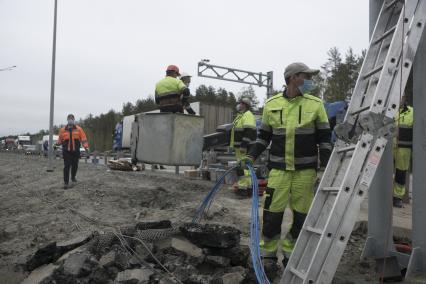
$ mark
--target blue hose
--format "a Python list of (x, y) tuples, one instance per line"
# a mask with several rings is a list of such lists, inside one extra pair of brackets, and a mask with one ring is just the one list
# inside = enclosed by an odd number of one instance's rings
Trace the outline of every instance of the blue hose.
[(251, 165), (247, 164), (251, 178), (252, 188), (253, 189), (252, 196), (251, 224), (250, 225), (250, 250), (254, 269), (255, 273), (257, 279), (260, 284), (271, 284), (267, 277), (264, 269), (261, 257), (260, 248), (260, 224), (258, 208), (259, 202), (259, 194), (257, 177), (253, 168)]
[(224, 181), (226, 176), (238, 167), (234, 166), (226, 171), (220, 178), (213, 187), (204, 199), (198, 208), (195, 216), (192, 221), (192, 222), (196, 223), (200, 222), (205, 212), (209, 209), (212, 202), (216, 194), (220, 189), (222, 184)]
[[(270, 281), (268, 279), (264, 270), (260, 252), (260, 224), (258, 208), (259, 200), (258, 183), (257, 178), (255, 172), (253, 168), (250, 164), (247, 164), (251, 178), (252, 188), (252, 207), (251, 212), (250, 235), (250, 249), (253, 266), (258, 283), (263, 284), (270, 284)], [(220, 189), (225, 177), (235, 169), (238, 167), (234, 166), (226, 171), (220, 178), (213, 187), (204, 199), (198, 208), (195, 217), (193, 218), (193, 222), (196, 223), (200, 222), (202, 218), (204, 213), (208, 210), (216, 194)]]

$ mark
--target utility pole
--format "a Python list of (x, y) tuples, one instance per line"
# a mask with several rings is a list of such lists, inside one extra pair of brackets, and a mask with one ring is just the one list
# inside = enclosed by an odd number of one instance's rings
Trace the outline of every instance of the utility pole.
[(53, 132), (54, 110), (54, 101), (55, 79), (55, 70), (56, 48), (56, 37), (57, 15), (57, 0), (55, 0), (54, 9), (54, 16), (53, 35), (53, 39), (52, 60), (51, 83), (50, 107), (49, 130), (49, 139), (48, 160), (48, 164), (47, 171), (49, 172), (53, 172)]
[(198, 76), (240, 83), (259, 86), (260, 87), (267, 87), (267, 98), (271, 97), (273, 93), (273, 72), (271, 71), (267, 72), (266, 74), (261, 72), (254, 72), (237, 69), (209, 64), (209, 59), (202, 59), (198, 64)]

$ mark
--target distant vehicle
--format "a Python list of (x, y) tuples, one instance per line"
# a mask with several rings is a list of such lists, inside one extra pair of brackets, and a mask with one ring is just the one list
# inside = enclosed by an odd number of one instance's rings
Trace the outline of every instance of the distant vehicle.
[(14, 138), (13, 137), (9, 137), (5, 139), (5, 144), (4, 146), (6, 150), (13, 150), (17, 148), (17, 145)]
[(18, 149), (24, 149), (24, 146), (29, 145), (31, 144), (31, 140), (30, 136), (26, 135), (20, 135), (16, 140), (16, 142)]
[(35, 145), (25, 145), (23, 146), (24, 152), (27, 155), (36, 155), (40, 154), (38, 150), (37, 151), (37, 146)]

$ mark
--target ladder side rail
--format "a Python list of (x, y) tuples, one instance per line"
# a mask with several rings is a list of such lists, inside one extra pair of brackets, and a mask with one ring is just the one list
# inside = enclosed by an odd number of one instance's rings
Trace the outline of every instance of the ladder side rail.
[[(392, 19), (397, 19), (397, 23), (395, 25), (395, 30), (391, 37), (388, 36), (389, 44), (386, 43), (385, 52), (381, 52), (380, 59), (382, 70), (376, 75), (380, 75), (376, 82), (370, 81), (369, 88), (363, 98), (363, 103), (366, 103), (366, 106), (359, 109), (355, 109), (352, 103), (349, 107), (350, 111), (347, 112), (344, 123), (336, 128), (336, 133), (340, 133), (346, 139), (352, 140), (355, 139), (362, 134), (363, 129), (354, 123), (359, 122), (363, 128), (368, 130), (373, 129), (377, 129), (380, 125), (380, 118), (372, 116), (373, 112), (368, 112), (374, 103), (380, 104), (382, 108), (387, 103), (386, 99), (393, 83), (398, 66), (399, 60), (398, 54), (401, 54), (400, 50), (402, 49), (401, 42), (398, 42), (402, 36), (404, 14), (402, 9), (399, 15), (394, 17)], [(410, 18), (413, 13), (413, 9), (406, 8), (405, 13)], [(362, 74), (359, 75), (361, 78)]]
[[(426, 1), (418, 1), (418, 5), (416, 11), (409, 28), (408, 34), (405, 39), (404, 43), (402, 59), (403, 68), (402, 69), (402, 78), (401, 75), (401, 68), (399, 68), (397, 76), (396, 81), (391, 90), (390, 95), (388, 106), (385, 112), (385, 116), (393, 119), (396, 115), (398, 113), (400, 100), (400, 91), (405, 89), (419, 43), (421, 39), (422, 35), (424, 31), (424, 27), (426, 23)], [(378, 112), (377, 105), (372, 108), (373, 112)], [(397, 107), (392, 107), (395, 105)]]
[[(315, 221), (314, 225), (310, 225), (310, 220), (306, 221), (299, 236), (299, 238), (303, 237), (308, 238), (308, 242), (304, 248), (303, 254), (303, 258), (299, 258), (299, 261), (295, 267), (299, 270), (307, 271), (308, 267), (309, 267), (311, 258), (317, 247), (318, 243), (320, 239), (318, 234), (312, 234), (306, 227), (311, 227), (322, 230), (323, 232), (331, 213), (339, 192), (340, 192), (343, 179), (343, 177), (338, 180), (334, 180), (333, 188), (340, 188), (336, 193), (332, 193), (321, 190), (317, 195), (323, 195), (326, 201), (322, 204), (314, 203), (311, 208), (321, 209), (319, 215), (313, 215), (312, 221)], [(343, 176), (346, 172), (350, 164), (351, 160), (351, 156), (345, 155), (342, 159), (337, 176)]]
[[(333, 182), (336, 175), (340, 167), (341, 160), (342, 154), (338, 154), (335, 148), (331, 154), (330, 161), (336, 161), (334, 162), (329, 162), (326, 168), (320, 183), (318, 187), (318, 191), (315, 195), (303, 227), (307, 226), (315, 226), (321, 213), (324, 205), (327, 201), (327, 193), (321, 191), (321, 188), (330, 186)], [(302, 250), (294, 250), (289, 261), (289, 265), (295, 267), (299, 265), (298, 261), (307, 249), (309, 251), (308, 245), (307, 245), (310, 240), (310, 236), (308, 234), (304, 234), (303, 228), (301, 232), (298, 239), (297, 239), (295, 247), (306, 248)], [(299, 243), (301, 245), (296, 245)]]
[(390, 48), (385, 61), (383, 71), (380, 76), (379, 82), (375, 91), (371, 106), (370, 111), (376, 113), (382, 113), (385, 108), (389, 94), (394, 84), (396, 79), (396, 75), (399, 74), (401, 61), (401, 53), (403, 48), (401, 40), (404, 34), (403, 30), (405, 25), (404, 22), (405, 18), (409, 19), (413, 18), (415, 10), (416, 5), (411, 5), (405, 8), (405, 14), (401, 13), (397, 26), (393, 36)]
[(356, 119), (352, 117), (348, 114), (359, 108), (364, 104), (362, 103), (364, 95), (370, 87), (370, 83), (373, 78), (365, 79), (362, 76), (374, 68), (376, 64), (378, 58), (382, 49), (383, 41), (380, 44), (378, 43), (373, 44), (376, 39), (386, 32), (387, 24), (389, 19), (392, 15), (390, 10), (386, 11), (385, 8), (389, 1), (385, 1), (383, 4), (371, 38), (369, 47), (359, 73), (351, 99), (344, 121), (354, 125)]
[[(397, 105), (399, 104), (399, 99), (398, 95), (400, 91), (401, 83), (405, 88), (406, 81), (408, 77), (411, 64), (406, 64), (403, 69), (403, 77), (399, 80), (395, 80), (399, 72), (394, 72), (393, 76), (389, 76), (391, 79), (390, 83), (391, 85), (391, 91), (387, 93), (383, 92), (383, 94), (390, 97), (384, 97), (385, 105), (391, 105), (387, 107), (387, 111), (395, 110)], [(416, 13), (416, 15), (412, 21), (414, 23), (414, 27), (417, 27), (414, 32), (409, 32), (406, 41), (406, 45), (410, 45), (410, 48), (406, 48), (402, 57), (401, 64), (404, 63), (404, 58), (408, 58), (407, 60), (413, 59), (416, 50), (423, 30), (422, 31), (424, 24), (420, 21), (415, 21), (418, 19), (423, 19), (426, 13)], [(407, 7), (406, 14), (408, 9), (408, 17), (411, 17), (414, 10), (413, 8), (418, 5), (414, 6)], [(425, 2), (421, 2), (419, 6), (420, 8), (425, 7), (419, 11), (426, 11), (426, 6)], [(346, 244), (343, 240), (339, 242), (341, 248), (343, 248), (342, 255)], [(378, 113), (383, 112), (383, 107), (386, 111), (386, 107), (380, 106), (382, 108), (376, 107)], [(397, 111), (395, 111), (389, 115), (388, 118), (392, 119)], [(404, 32), (401, 26), (401, 37)], [(346, 227), (346, 224), (351, 224), (346, 222), (342, 225)], [(393, 40), (397, 40), (395, 35)], [(325, 275), (329, 275), (329, 270)], [(388, 98), (391, 103), (387, 102)], [(395, 103), (391, 102), (392, 98)], [(398, 43), (394, 44), (398, 47)], [(403, 18), (400, 21), (402, 24)], [(336, 263), (335, 257), (331, 259), (334, 259)], [(394, 48), (397, 50), (398, 53), (398, 48)], [(332, 249), (329, 251), (334, 252)], [(390, 52), (389, 55), (393, 55)], [(394, 70), (399, 71), (400, 69)]]
[[(377, 99), (377, 89), (386, 91), (380, 94), (382, 99), (380, 107), (374, 106), (370, 108), (375, 108), (375, 112), (368, 112), (369, 116), (386, 111), (388, 121), (383, 121), (383, 117), (380, 125), (371, 129), (374, 131), (385, 124), (389, 123), (389, 118), (392, 119), (396, 114), (394, 104), (399, 105), (398, 97), (394, 94), (398, 94), (401, 86), (405, 86), (412, 60), (414, 57), (423, 29), (424, 24), (422, 20), (426, 14), (426, 1), (421, 1), (416, 4), (411, 1), (412, 6), (405, 7), (405, 15), (401, 12), (389, 48), (385, 57), (386, 61), (382, 68), (387, 72), (382, 72), (379, 83), (384, 82), (374, 91), (374, 99)], [(292, 265), (290, 270), (298, 272), (299, 278), (291, 277), (291, 283), (314, 283), (312, 277), (318, 276), (315, 270), (318, 268), (331, 266), (319, 275), (321, 283), (327, 283), (331, 281), (341, 256), (344, 251), (348, 237), (344, 236), (350, 234), (356, 217), (355, 212), (359, 212), (359, 206), (363, 198), (363, 195), (370, 185), (362, 183), (366, 176), (370, 177), (371, 181), (374, 176), (376, 165), (375, 168), (370, 170), (364, 169), (358, 177), (362, 176), (361, 185), (356, 186), (357, 191), (352, 191), (352, 199), (348, 206), (343, 207), (343, 212), (340, 210), (335, 210), (341, 196), (342, 190), (340, 192), (327, 222), (327, 227), (336, 228), (336, 232), (341, 234), (339, 238), (334, 238), (332, 244), (328, 247), (323, 247), (325, 232), (317, 243), (317, 247), (311, 260), (311, 264), (307, 271), (296, 269)], [(412, 31), (410, 30), (405, 40), (406, 44), (404, 52), (401, 57), (402, 46), (397, 41), (399, 36), (402, 40), (402, 35), (406, 32), (401, 30), (406, 27), (402, 24), (405, 16), (409, 20), (418, 6), (420, 7), (413, 20), (411, 20), (410, 27), (417, 27)], [(376, 152), (382, 152), (387, 142), (386, 138), (382, 137), (376, 141), (374, 149), (380, 149), (372, 151), (370, 157), (376, 156), (375, 160), (380, 161), (381, 155), (377, 158)], [(391, 55), (399, 55), (398, 59), (394, 57), (393, 63), (398, 67), (399, 58), (402, 64), (408, 62), (402, 72), (399, 82), (396, 79), (399, 71), (389, 64), (389, 59)], [(320, 228), (309, 226), (311, 232), (317, 233)], [(289, 269), (285, 269), (281, 283), (287, 283), (284, 278)], [(319, 263), (314, 259), (318, 257), (321, 261), (313, 270), (311, 265)], [(304, 227), (303, 235), (309, 236), (305, 224)], [(388, 128), (382, 135), (386, 136), (392, 131)], [(317, 256), (319, 256), (318, 251), (325, 253), (322, 258)], [(336, 218), (336, 213), (343, 214), (340, 218)], [(375, 146), (383, 140), (382, 147)], [(383, 128), (394, 127), (389, 124), (384, 126)], [(359, 153), (356, 152), (352, 155), (358, 158)], [(331, 221), (338, 221), (338, 224), (331, 224)], [(368, 135), (372, 137), (369, 133), (364, 133), (362, 137)], [(371, 157), (366, 166), (371, 164)], [(297, 251), (298, 243), (296, 243), (295, 251)], [(301, 259), (302, 261), (304, 256), (302, 253)], [(352, 171), (348, 170), (345, 175)], [(344, 184), (347, 182), (345, 177)], [(387, 90), (383, 87), (389, 87)], [(337, 247), (336, 251), (333, 247)], [(326, 259), (323, 258), (328, 255)]]
[[(407, 82), (411, 67), (424, 27), (424, 20), (426, 16), (426, 1), (421, 1), (416, 5), (406, 7), (406, 17), (408, 15), (406, 22), (410, 22), (410, 26), (408, 32), (402, 31), (402, 34), (408, 34), (404, 39), (404, 48), (401, 48), (403, 52), (400, 64), (404, 64), (404, 68), (402, 68), (402, 78), (399, 67), (395, 73), (391, 85), (391, 89), (386, 98), (385, 107), (376, 105), (374, 107), (376, 113), (382, 113), (385, 108), (387, 120), (392, 121), (398, 111), (400, 90), (405, 88)], [(371, 167), (371, 163), (366, 165), (366, 171), (370, 164), (370, 169), (368, 176), (370, 176), (370, 182), (366, 183), (364, 178), (359, 185), (357, 190), (354, 194), (354, 199), (350, 204), (342, 221), (339, 234), (345, 239), (335, 239), (319, 276), (318, 283), (330, 283), (337, 268), (337, 265), (344, 252), (348, 238), (352, 230), (359, 212), (360, 205), (364, 197), (364, 193), (370, 186), (371, 181), (377, 167), (378, 162), (376, 162), (373, 170)], [(379, 152), (381, 156), (388, 141), (385, 137), (380, 137), (376, 142), (371, 155), (373, 157)], [(415, 10), (417, 10), (411, 21), (409, 20)], [(393, 126), (384, 126), (388, 128)], [(377, 157), (373, 159), (377, 161)], [(364, 172), (364, 176), (368, 175)]]
[[(403, 11), (402, 6), (400, 10), (398, 7), (400, 14), (392, 14), (393, 17), (389, 18), (389, 23), (395, 26), (395, 30), (392, 34), (392, 36), (389, 36), (381, 42), (381, 49), (377, 59), (376, 65), (375, 69), (380, 70), (370, 77), (367, 89), (360, 103), (359, 108), (356, 103), (348, 107), (347, 118), (349, 123), (353, 125), (356, 120), (358, 116), (357, 111), (364, 106), (366, 106), (363, 111), (367, 111), (371, 105), (374, 100), (374, 97), (378, 90), (382, 88), (383, 84), (386, 85), (390, 85), (388, 81), (384, 83), (382, 77), (388, 75), (389, 70), (393, 70), (389, 64), (388, 60), (391, 50), (395, 48), (394, 42), (396, 37), (400, 40), (401, 36), (397, 32), (401, 32), (402, 24)], [(390, 64), (397, 65), (398, 61), (394, 59)], [(362, 78), (366, 75), (360, 73), (359, 77)]]
[[(296, 244), (291, 257), (290, 256), (289, 264), (284, 271), (283, 276), (280, 283), (290, 283), (293, 276), (288, 268), (290, 267), (291, 263), (302, 263), (308, 260), (309, 264), (306, 270), (308, 272), (312, 265), (312, 261), (318, 253), (318, 249), (321, 248), (321, 249), (325, 248), (325, 241), (331, 242), (329, 239), (334, 238), (335, 228), (330, 228), (330, 219), (336, 216), (333, 216), (330, 214), (327, 218), (327, 225), (324, 229), (326, 230), (327, 235), (322, 235), (319, 241), (314, 243), (314, 249), (309, 251), (309, 256), (303, 254), (299, 257), (299, 255), (296, 255), (298, 250), (303, 250), (306, 248), (298, 241)], [(354, 168), (354, 165), (357, 165), (354, 160), (355, 157), (360, 156), (365, 152), (365, 156), (368, 149), (368, 144), (361, 140), (357, 144), (355, 152), (360, 152), (359, 155), (354, 154), (350, 161), (349, 166), (346, 171), (346, 176), (350, 173), (356, 172), (356, 170), (360, 171), (360, 167), (359, 169)], [(341, 190), (338, 194), (336, 200), (341, 200), (346, 198), (348, 193), (347, 191)], [(316, 208), (313, 205), (308, 215), (315, 213), (319, 214), (321, 212), (313, 212), (313, 208), (317, 210), (322, 208)], [(333, 209), (337, 206), (342, 206), (337, 202), (333, 202)], [(303, 237), (307, 238), (305, 230), (302, 230)], [(303, 269), (298, 265), (297, 269)], [(300, 258), (300, 262), (296, 257)], [(344, 182), (347, 181), (345, 177)], [(334, 210), (328, 212), (332, 212), (336, 210)], [(323, 239), (326, 237), (327, 240)]]
[(373, 136), (368, 133), (364, 133), (360, 138), (351, 161), (350, 165), (345, 174), (345, 177), (342, 184), (342, 189), (339, 193), (325, 227), (324, 232), (317, 246), (313, 255), (310, 259), (310, 264), (307, 270), (309, 280), (314, 276), (318, 274), (324, 260), (334, 239), (339, 237), (336, 233), (338, 232), (339, 226), (345, 211), (351, 200), (357, 181), (362, 173), (362, 169), (364, 165), (371, 148), (373, 140)]
[(319, 273), (315, 278), (315, 283), (331, 283), (332, 280), (351, 234), (354, 226), (358, 218), (361, 204), (367, 194), (366, 194), (370, 186), (388, 141), (388, 139), (384, 137), (380, 137), (376, 141), (370, 152), (367, 160), (363, 168), (363, 173), (358, 182), (353, 193), (351, 202), (347, 208), (341, 222), (337, 236), (333, 241), (331, 246)]

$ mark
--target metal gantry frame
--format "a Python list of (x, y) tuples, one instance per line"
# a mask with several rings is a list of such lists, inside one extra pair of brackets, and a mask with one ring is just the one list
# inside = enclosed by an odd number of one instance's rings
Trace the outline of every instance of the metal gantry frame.
[(254, 85), (267, 88), (267, 99), (273, 95), (273, 72), (271, 71), (265, 73), (259, 72), (254, 72), (233, 68), (215, 65), (210, 64), (208, 59), (202, 59), (198, 64), (198, 76), (203, 77), (222, 80), (241, 83), (245, 84)]

